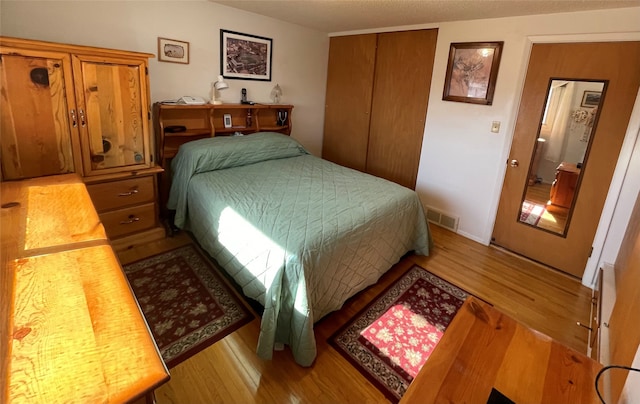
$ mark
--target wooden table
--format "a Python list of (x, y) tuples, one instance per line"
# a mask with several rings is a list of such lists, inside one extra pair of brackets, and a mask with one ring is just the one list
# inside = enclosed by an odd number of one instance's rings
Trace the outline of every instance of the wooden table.
[(2, 182), (1, 187), (2, 202), (0, 228), (2, 247), (2, 270), (0, 277), (0, 403), (122, 403), (144, 396), (169, 379), (169, 375), (120, 265), (111, 247), (84, 184), (76, 175), (60, 175), (21, 181)]
[(489, 305), (470, 296), (452, 321), (434, 351), (408, 389), (400, 403), (487, 403), (493, 387), (514, 403), (599, 403), (594, 386), (595, 378), (602, 365), (582, 354), (565, 346), (545, 335), (526, 327)]

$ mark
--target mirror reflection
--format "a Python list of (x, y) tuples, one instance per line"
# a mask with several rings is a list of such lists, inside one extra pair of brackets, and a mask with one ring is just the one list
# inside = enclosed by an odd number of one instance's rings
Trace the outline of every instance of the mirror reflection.
[(578, 189), (579, 180), (586, 163), (588, 150), (597, 120), (598, 111), (602, 101), (605, 82), (562, 80), (553, 79), (550, 83), (540, 129), (536, 139), (520, 212), (519, 221), (548, 231), (564, 235), (567, 231), (567, 225)]

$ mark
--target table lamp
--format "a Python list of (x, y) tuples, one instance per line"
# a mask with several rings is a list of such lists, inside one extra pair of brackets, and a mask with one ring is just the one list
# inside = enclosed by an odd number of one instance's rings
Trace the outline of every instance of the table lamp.
[(223, 76), (219, 75), (217, 81), (213, 83), (211, 91), (211, 99), (210, 103), (212, 104), (219, 105), (223, 103), (219, 98), (219, 92), (222, 90), (229, 88), (228, 84), (223, 80)]

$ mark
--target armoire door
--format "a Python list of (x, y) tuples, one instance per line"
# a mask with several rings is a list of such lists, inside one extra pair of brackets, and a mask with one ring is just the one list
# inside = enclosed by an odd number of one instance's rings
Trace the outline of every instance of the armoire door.
[(322, 157), (341, 165), (365, 172), (366, 166), (369, 128), (377, 38), (376, 34), (334, 37), (330, 39), (323, 144)]
[(425, 124), (437, 38), (437, 29), (432, 29), (378, 34), (378, 47), (377, 52), (366, 167), (366, 172), (392, 181), (411, 189), (415, 188)]
[[(589, 255), (640, 84), (640, 42), (534, 44), (532, 49), (516, 123), (515, 131), (493, 232), (493, 243), (577, 277), (582, 277)], [(565, 191), (571, 194), (569, 200), (557, 206), (557, 191), (548, 194), (550, 200), (542, 203), (534, 221), (529, 220), (533, 213), (526, 210), (526, 204), (534, 195), (530, 192), (531, 162), (541, 144), (544, 144), (542, 160), (551, 158), (549, 143), (560, 133), (564, 136), (558, 144), (558, 148), (565, 148), (574, 140), (583, 142), (586, 150), (565, 159), (558, 167), (553, 187), (562, 187), (562, 174), (576, 174)], [(555, 121), (560, 121), (562, 130), (541, 142), (544, 127), (553, 111), (553, 93), (565, 86), (561, 94), (568, 93), (566, 110), (560, 115), (562, 100), (558, 102)], [(539, 226), (543, 220), (562, 224), (559, 229)], [(583, 86), (600, 84), (599, 90), (585, 90)], [(570, 171), (562, 172), (569, 165)]]
[(132, 60), (113, 58), (107, 59), (93, 56), (73, 55), (73, 67), (75, 80), (84, 171), (87, 176), (148, 168), (151, 163), (149, 139), (149, 102), (147, 98), (147, 89), (146, 66), (143, 60)]
[(79, 147), (77, 143), (77, 126), (72, 79), (70, 55), (52, 52), (31, 51), (2, 48), (0, 56), (0, 124), (2, 159), (2, 179), (7, 180), (28, 178), (76, 172), (80, 172), (74, 161), (74, 147)]

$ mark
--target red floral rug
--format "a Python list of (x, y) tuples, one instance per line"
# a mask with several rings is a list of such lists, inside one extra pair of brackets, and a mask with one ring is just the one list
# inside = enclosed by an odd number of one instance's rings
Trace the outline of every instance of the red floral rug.
[(329, 343), (334, 347), (393, 402), (398, 402), (441, 338), (445, 330), (468, 295), (466, 292), (430, 273), (421, 267), (415, 265), (329, 339)]
[(219, 273), (217, 268), (198, 251), (194, 245), (188, 245), (123, 266), (126, 275), (142, 310), (163, 358), (169, 368), (173, 367), (252, 320), (254, 316), (229, 288)]
[(537, 225), (542, 217), (546, 210), (544, 205), (537, 204), (527, 201), (523, 201), (520, 217), (521, 222), (533, 225)]

